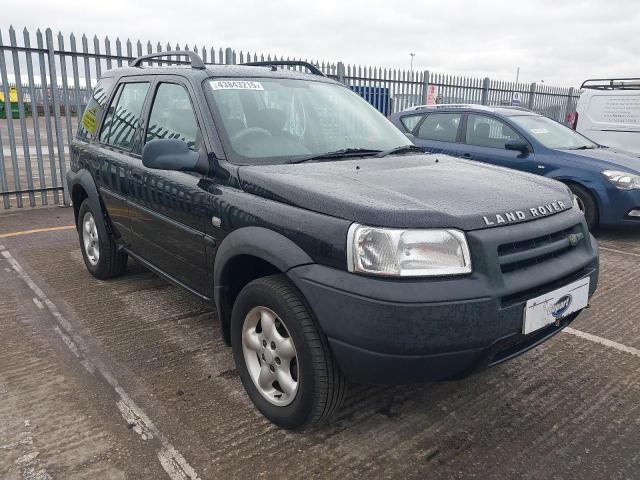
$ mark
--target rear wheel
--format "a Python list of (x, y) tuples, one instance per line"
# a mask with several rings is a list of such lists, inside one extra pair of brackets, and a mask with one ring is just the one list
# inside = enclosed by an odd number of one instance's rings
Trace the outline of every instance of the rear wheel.
[(327, 418), (338, 409), (344, 397), (345, 381), (336, 364), (326, 338), (313, 321), (300, 293), (282, 274), (256, 279), (242, 289), (233, 307), (231, 329), (233, 354), (243, 384), (250, 398), (263, 415), (281, 428), (294, 429), (311, 425)]
[(574, 184), (569, 184), (569, 186), (576, 199), (578, 206), (585, 216), (585, 218), (590, 231), (598, 227), (598, 209), (596, 201), (590, 192), (585, 188), (580, 185)]
[(78, 216), (78, 230), (82, 254), (86, 267), (93, 276), (100, 279), (105, 279), (119, 276), (126, 270), (127, 258), (126, 253), (119, 251), (115, 242), (108, 231), (101, 211), (97, 211), (86, 198), (80, 206)]

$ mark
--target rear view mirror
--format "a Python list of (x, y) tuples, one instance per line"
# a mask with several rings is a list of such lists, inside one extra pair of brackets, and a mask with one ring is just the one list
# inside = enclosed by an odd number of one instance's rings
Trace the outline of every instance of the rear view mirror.
[(209, 163), (206, 155), (200, 152), (191, 150), (186, 142), (176, 139), (155, 139), (148, 142), (144, 147), (142, 153), (142, 161), (144, 166), (149, 168), (156, 169), (178, 171), (189, 171), (199, 173), (205, 175), (209, 173)]
[(529, 153), (529, 145), (525, 141), (521, 140), (514, 139), (510, 139), (505, 142), (505, 149), (507, 150), (518, 151), (524, 154)]

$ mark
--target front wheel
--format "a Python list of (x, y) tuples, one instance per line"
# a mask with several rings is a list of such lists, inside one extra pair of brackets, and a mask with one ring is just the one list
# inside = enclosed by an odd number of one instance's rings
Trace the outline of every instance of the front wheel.
[(232, 346), (235, 362), (244, 386), (250, 398), (261, 413), (276, 425), (289, 429), (296, 429), (317, 423), (327, 418), (340, 407), (345, 391), (345, 381), (336, 364), (326, 338), (313, 321), (300, 293), (283, 275), (274, 275), (252, 281), (242, 289), (233, 307), (231, 331)]
[(598, 227), (598, 208), (595, 199), (587, 189), (577, 184), (569, 184), (569, 187), (576, 199), (578, 206), (583, 213), (585, 217), (587, 225), (590, 231)]

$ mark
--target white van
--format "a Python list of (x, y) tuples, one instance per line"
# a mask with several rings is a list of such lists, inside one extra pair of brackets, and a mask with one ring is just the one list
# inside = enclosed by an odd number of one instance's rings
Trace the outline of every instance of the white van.
[(590, 139), (602, 145), (640, 155), (640, 78), (625, 78), (623, 79), (593, 79), (583, 82), (574, 120), (573, 128)]

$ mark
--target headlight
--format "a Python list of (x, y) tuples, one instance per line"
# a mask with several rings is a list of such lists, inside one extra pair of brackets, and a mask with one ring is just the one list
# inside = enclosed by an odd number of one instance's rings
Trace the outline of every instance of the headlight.
[(616, 187), (623, 190), (629, 190), (640, 189), (640, 175), (633, 174), (625, 172), (607, 170), (602, 172), (605, 177)]
[(465, 274), (472, 272), (470, 252), (464, 232), (452, 229), (396, 229), (369, 227), (353, 223), (349, 229), (347, 243), (348, 271), (385, 276), (432, 276)]

